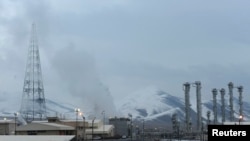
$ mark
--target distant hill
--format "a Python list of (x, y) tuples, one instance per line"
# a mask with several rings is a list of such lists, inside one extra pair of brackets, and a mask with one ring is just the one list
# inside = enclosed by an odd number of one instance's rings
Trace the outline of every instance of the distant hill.
[[(154, 87), (150, 87), (143, 89), (136, 92), (119, 101), (119, 105), (117, 105), (118, 110), (126, 115), (128, 113), (132, 114), (134, 120), (140, 125), (143, 118), (149, 125), (171, 127), (172, 125), (171, 119), (173, 114), (177, 114), (179, 120), (182, 125), (180, 126), (184, 126), (185, 116), (185, 106), (184, 99), (172, 95), (158, 88)], [(204, 124), (208, 123), (207, 122), (207, 112), (210, 111), (211, 113), (210, 119), (213, 123), (213, 101), (212, 100), (202, 101), (202, 119)], [(248, 121), (250, 118), (250, 103), (243, 100), (243, 106), (244, 120)], [(193, 105), (190, 112), (191, 116), (191, 121), (194, 128), (196, 124), (197, 120), (196, 106)], [(217, 98), (217, 116), (218, 122), (221, 122), (221, 103), (220, 98)], [(234, 99), (235, 121), (239, 121), (237, 119), (238, 115), (237, 111), (239, 108), (238, 99), (234, 97)], [(228, 99), (224, 102), (226, 103), (225, 108), (226, 121), (229, 121), (229, 112)]]
[[(129, 112), (132, 116), (133, 122), (139, 126), (143, 125), (142, 124), (142, 119), (146, 120), (145, 121), (145, 125), (148, 126), (166, 127), (171, 128), (172, 124), (171, 119), (173, 114), (177, 114), (177, 117), (180, 122), (182, 127), (184, 126), (185, 116), (185, 106), (184, 99), (179, 97), (174, 96), (156, 87), (149, 87), (132, 93), (125, 98), (120, 100), (116, 106), (117, 111), (121, 113), (123, 117), (128, 117)], [(76, 107), (69, 103), (64, 103), (54, 100), (46, 99), (47, 112), (49, 116), (57, 116), (64, 119), (75, 119), (75, 115), (74, 108)], [(0, 97), (0, 117), (5, 118), (14, 118), (14, 114), (19, 105), (15, 105), (19, 99), (15, 99), (6, 97), (2, 95)], [(207, 111), (211, 111), (211, 122), (213, 122), (213, 103), (212, 99), (210, 100), (202, 101), (202, 118), (204, 125), (207, 121)], [(244, 120), (249, 122), (250, 116), (250, 103), (243, 100), (243, 106)], [(192, 104), (190, 113), (191, 115), (191, 121), (194, 128), (197, 121), (196, 106)], [(217, 112), (218, 122), (221, 122), (221, 103), (220, 98), (217, 98)], [(239, 117), (238, 112), (239, 107), (238, 100), (235, 96), (234, 99), (235, 121), (238, 121), (236, 117)], [(229, 112), (228, 99), (225, 99), (226, 113), (226, 121), (229, 121)]]

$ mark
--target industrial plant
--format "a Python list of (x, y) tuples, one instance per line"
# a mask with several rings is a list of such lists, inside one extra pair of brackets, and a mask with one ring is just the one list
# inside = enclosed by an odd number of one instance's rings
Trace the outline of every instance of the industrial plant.
[[(165, 139), (180, 139), (207, 140), (207, 126), (211, 124), (215, 125), (220, 124), (244, 124), (244, 115), (243, 113), (244, 107), (242, 99), (243, 90), (243, 86), (234, 86), (233, 82), (228, 82), (228, 94), (225, 88), (219, 88), (221, 89), (214, 88), (211, 90), (212, 104), (212, 111), (203, 111), (202, 96), (201, 90), (203, 85), (200, 81), (190, 82), (186, 82), (183, 84), (185, 108), (185, 118), (183, 121), (178, 118), (178, 113), (173, 113), (171, 121), (166, 121), (166, 123), (172, 123), (172, 128), (167, 129), (145, 128), (145, 124), (147, 121), (143, 119), (142, 127), (135, 126), (135, 123), (138, 122), (132, 114), (128, 113), (128, 117), (110, 117), (109, 120), (105, 119), (105, 111), (102, 111), (103, 119), (98, 119), (94, 117), (90, 120), (85, 117), (84, 112), (77, 108), (74, 110), (76, 119), (61, 119), (57, 117), (51, 117), (47, 115), (46, 104), (43, 82), (42, 72), (36, 30), (36, 25), (32, 23), (31, 37), (29, 47), (24, 81), (23, 85), (21, 106), (19, 112), (14, 113), (14, 119), (4, 119), (0, 121), (0, 135), (15, 135), (10, 138), (29, 136), (37, 136), (54, 135), (56, 139), (59, 136), (66, 136), (68, 141), (98, 140), (124, 139), (129, 140), (147, 141)], [(193, 123), (191, 110), (190, 91), (193, 86), (195, 88), (196, 100), (196, 115), (195, 119), (196, 123)], [(234, 109), (233, 95), (234, 89), (238, 89), (238, 96), (239, 109)], [(16, 116), (21, 116), (25, 121), (19, 121)], [(219, 91), (221, 96), (219, 103), (217, 97)], [(229, 97), (229, 101), (225, 97), (227, 93)], [(206, 117), (202, 115), (206, 112)], [(104, 121), (110, 121), (107, 123)]]

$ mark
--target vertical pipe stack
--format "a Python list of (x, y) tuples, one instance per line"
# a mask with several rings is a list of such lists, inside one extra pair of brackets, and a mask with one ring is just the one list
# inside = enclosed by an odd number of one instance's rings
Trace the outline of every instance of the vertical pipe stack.
[(234, 115), (233, 100), (233, 87), (234, 87), (232, 82), (229, 82), (228, 86), (229, 90), (229, 101), (230, 115), (230, 121), (233, 122), (234, 120)]
[(210, 111), (207, 111), (207, 125), (211, 124), (210, 123)]
[(225, 93), (225, 89), (223, 88), (222, 87), (220, 91), (221, 95), (221, 107), (222, 121), (222, 125), (225, 121), (225, 97), (224, 99)]
[(189, 132), (191, 129), (190, 124), (191, 126), (190, 117), (190, 105), (191, 107), (190, 102), (190, 94), (189, 96), (190, 90), (190, 83), (187, 82), (183, 84), (185, 93), (185, 112), (186, 116), (185, 114), (186, 118), (185, 116), (186, 120), (185, 118), (186, 131)]
[(202, 114), (201, 103), (201, 82), (200, 81), (196, 81), (195, 83), (196, 87), (196, 91), (197, 103), (197, 131), (201, 131)]
[(243, 115), (243, 111), (242, 106), (243, 105), (242, 98), (243, 86), (239, 86), (238, 88), (239, 96), (239, 115), (242, 116)]
[(213, 98), (213, 108), (214, 120), (214, 124), (217, 124), (217, 99), (216, 98), (217, 94), (217, 90), (215, 87), (213, 90), (212, 88)]

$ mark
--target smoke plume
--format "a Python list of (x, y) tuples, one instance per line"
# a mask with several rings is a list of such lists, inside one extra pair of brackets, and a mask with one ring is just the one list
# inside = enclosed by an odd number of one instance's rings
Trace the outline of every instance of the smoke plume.
[(115, 115), (116, 110), (114, 104), (113, 99), (109, 92), (108, 88), (104, 86), (101, 82), (98, 77), (98, 73), (96, 72), (94, 59), (88, 54), (79, 48), (77, 48), (71, 43), (69, 46), (58, 51), (55, 55), (52, 62), (61, 80), (62, 87), (71, 97), (68, 101), (78, 106), (84, 114), (91, 118), (95, 117), (99, 118), (103, 117), (102, 112), (105, 111), (105, 116), (111, 116)]

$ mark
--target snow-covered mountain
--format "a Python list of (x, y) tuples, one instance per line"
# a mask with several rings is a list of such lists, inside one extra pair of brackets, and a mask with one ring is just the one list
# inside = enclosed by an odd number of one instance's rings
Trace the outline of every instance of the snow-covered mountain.
[[(165, 126), (169, 122), (171, 125), (171, 119), (173, 114), (177, 114), (179, 120), (184, 120), (185, 111), (183, 110), (185, 109), (184, 104), (184, 100), (181, 98), (174, 96), (163, 91), (155, 87), (147, 87), (147, 88), (137, 91), (128, 96), (117, 104), (118, 111), (119, 111), (124, 114), (130, 113), (135, 121), (139, 121), (143, 119), (148, 122), (146, 123), (151, 125), (154, 124), (161, 125)], [(195, 115), (195, 110), (194, 111), (192, 108), (190, 112), (193, 118)], [(192, 121), (193, 122), (195, 122), (194, 117)]]
[[(179, 121), (184, 124), (185, 118), (185, 107), (184, 98), (177, 97), (167, 93), (158, 88), (154, 87), (149, 87), (138, 91), (128, 96), (124, 99), (120, 101), (117, 107), (120, 112), (126, 114), (130, 113), (135, 120), (139, 121), (143, 119), (150, 123), (162, 125), (171, 125), (171, 119), (173, 114), (177, 114)], [(202, 102), (202, 114), (203, 122), (206, 123), (207, 121), (207, 112), (210, 111), (211, 113), (210, 120), (213, 121), (213, 103), (212, 99), (208, 100)], [(243, 100), (243, 108), (244, 120), (250, 120), (250, 103)], [(190, 113), (191, 115), (191, 122), (195, 125), (197, 121), (196, 106), (192, 104)], [(220, 99), (217, 99), (217, 116), (218, 122), (221, 122), (221, 103)], [(239, 109), (238, 99), (234, 97), (234, 105), (235, 117), (239, 117), (237, 110)], [(226, 117), (226, 121), (229, 121), (228, 115), (229, 111), (228, 105), (225, 105), (226, 107), (225, 113)]]
[[(143, 118), (147, 123), (149, 125), (154, 125), (171, 126), (171, 119), (173, 114), (177, 114), (177, 117), (180, 123), (184, 124), (185, 118), (185, 107), (184, 98), (177, 97), (166, 92), (156, 87), (149, 87), (132, 93), (125, 98), (120, 100), (116, 105), (116, 109), (120, 112), (121, 116), (128, 117), (128, 114), (131, 114), (134, 122), (140, 122)], [(48, 115), (53, 116), (57, 116), (61, 118), (74, 119), (75, 115), (74, 108), (75, 110), (75, 105), (68, 103), (61, 102), (57, 100), (46, 99), (46, 104)], [(19, 105), (16, 104), (19, 99), (10, 98), (10, 99), (2, 95), (0, 98), (0, 117), (13, 118), (14, 116), (14, 112), (17, 112)], [(213, 103), (212, 99), (206, 101), (202, 101), (202, 113), (203, 121), (206, 122), (207, 120), (207, 111), (211, 112), (210, 120), (213, 121)], [(250, 103), (243, 100), (243, 106), (244, 120), (249, 121), (250, 117)], [(197, 120), (196, 115), (196, 105), (192, 104), (190, 113), (191, 117), (191, 121), (195, 127)], [(217, 99), (217, 112), (218, 122), (221, 122), (221, 104), (220, 99)], [(235, 117), (239, 116), (237, 112), (239, 108), (238, 99), (234, 96), (234, 103)], [(229, 109), (228, 102), (226, 102), (226, 121), (229, 121)], [(86, 117), (89, 115), (85, 112)], [(224, 99), (227, 101), (229, 99)]]

